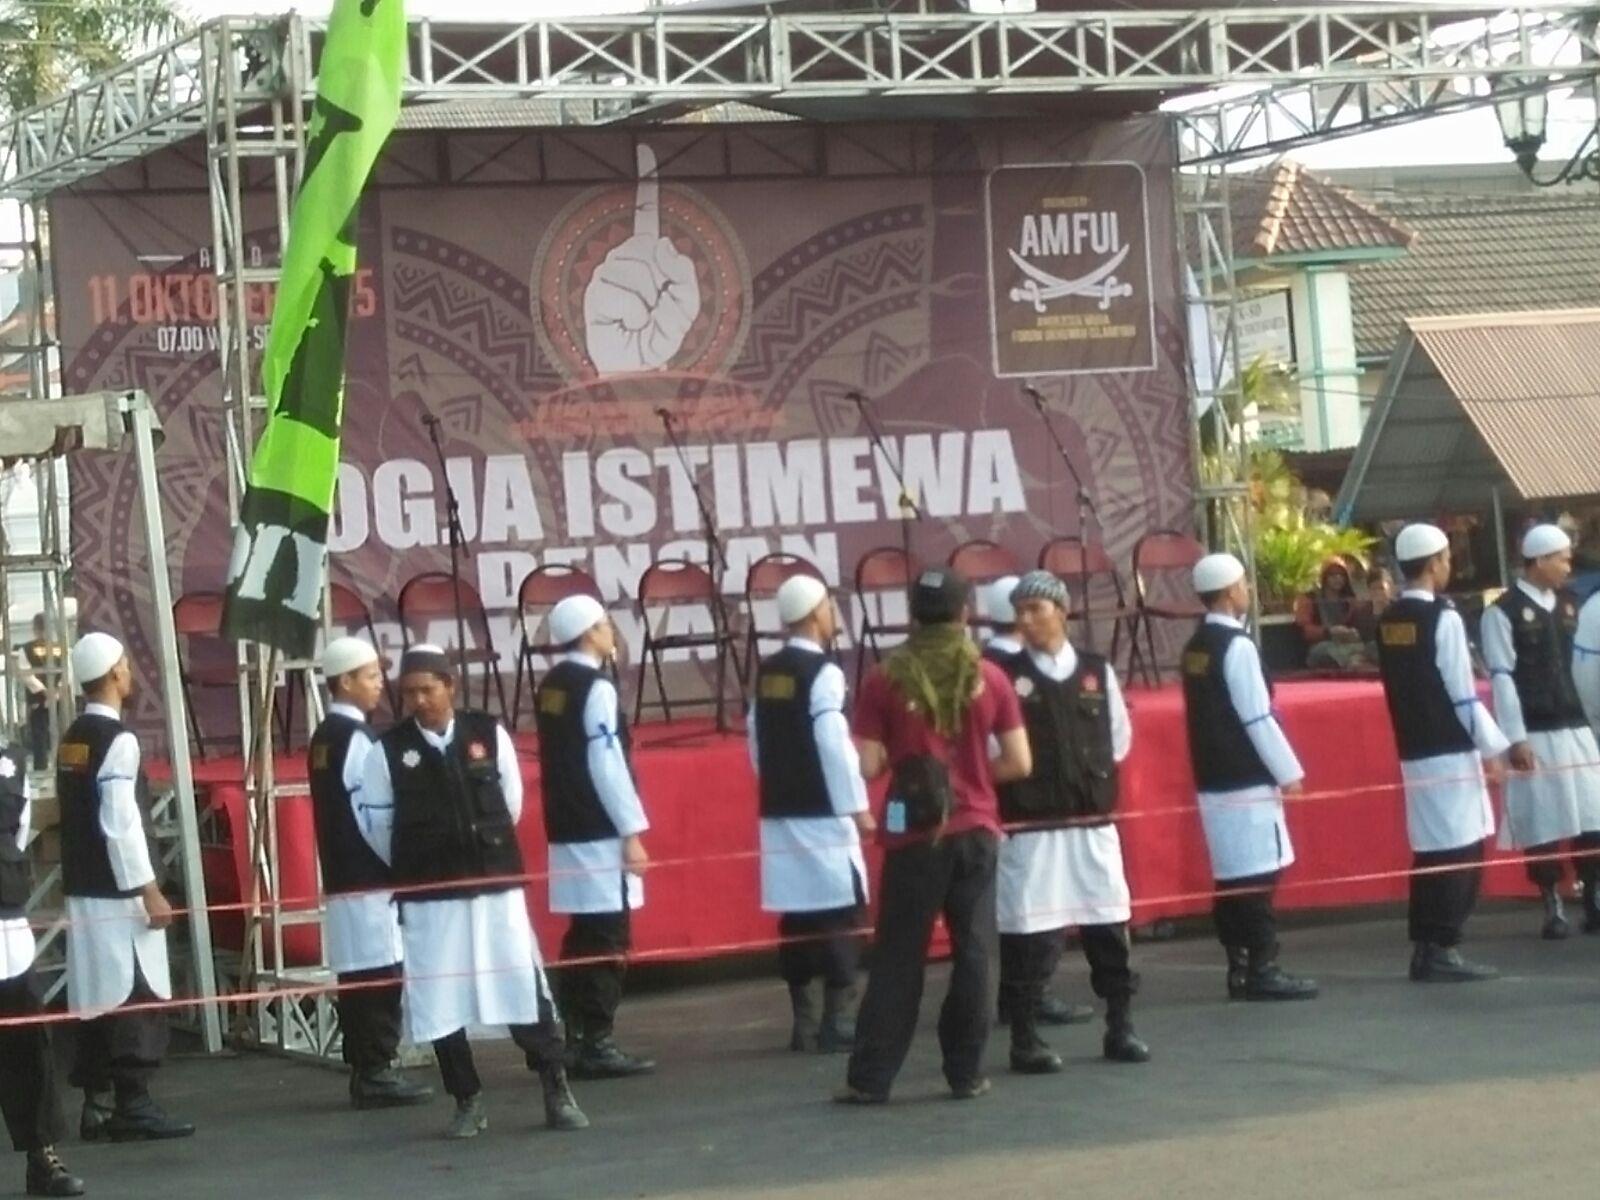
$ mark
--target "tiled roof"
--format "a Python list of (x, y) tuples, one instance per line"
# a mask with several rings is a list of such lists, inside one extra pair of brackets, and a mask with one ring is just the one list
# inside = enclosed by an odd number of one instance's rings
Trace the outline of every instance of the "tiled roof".
[(1282, 159), (1263, 172), (1244, 175), (1230, 182), (1230, 202), (1234, 226), (1234, 254), (1237, 259), (1267, 259), (1288, 255), (1312, 255), (1323, 252), (1368, 249), (1402, 250), (1411, 242), (1412, 231), (1354, 194), (1309, 171), (1293, 159)]
[(1382, 206), (1418, 234), (1406, 254), (1395, 260), (1362, 265), (1351, 273), (1350, 282), (1356, 349), (1362, 357), (1385, 357), (1392, 352), (1406, 318), (1481, 312), (1600, 306), (1600, 205), (1593, 196), (1564, 191), (1551, 194), (1481, 195), (1397, 195)]

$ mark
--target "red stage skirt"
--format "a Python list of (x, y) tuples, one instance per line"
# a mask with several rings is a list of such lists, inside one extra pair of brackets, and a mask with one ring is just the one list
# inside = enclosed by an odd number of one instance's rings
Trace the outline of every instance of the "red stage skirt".
[[(692, 959), (763, 949), (776, 943), (776, 919), (759, 911), (756, 786), (742, 734), (718, 735), (705, 724), (681, 722), (645, 727), (634, 740), (636, 773), (652, 827), (645, 844), (656, 865), (646, 877), (646, 903), (634, 923), (635, 950), (642, 959)], [(1407, 894), (1408, 849), (1397, 759), (1380, 685), (1367, 681), (1312, 681), (1280, 685), (1275, 704), (1307, 771), (1307, 798), (1290, 804), (1288, 821), (1298, 861), (1285, 873), (1277, 901), (1282, 908), (1334, 908), (1402, 900)], [(1188, 764), (1181, 692), (1170, 687), (1127, 692), (1135, 731), (1132, 753), (1121, 774), (1120, 826), (1137, 927), (1164, 918), (1204, 914), (1210, 907), (1212, 882)], [(212, 905), (236, 904), (249, 890), (249, 864), (241, 763), (236, 758), (196, 764), (197, 785), (228, 837), (206, 850), (206, 880)], [(286, 902), (314, 903), (316, 883), (311, 802), (304, 795), (280, 801), (281, 881)], [(539, 812), (538, 769), (530, 739), (522, 739), (527, 802), (520, 832), (530, 872), (544, 871), (546, 850)], [(548, 913), (546, 888), (541, 878), (528, 887), (528, 903), (546, 954), (554, 954), (565, 920)], [(1529, 892), (1520, 864), (1490, 865), (1484, 888), (1492, 896)], [(315, 927), (286, 928), (286, 953), (292, 964), (318, 961)], [(221, 911), (212, 923), (219, 946), (239, 946), (243, 922), (237, 911)], [(304, 759), (281, 761), (280, 779), (305, 779)]]

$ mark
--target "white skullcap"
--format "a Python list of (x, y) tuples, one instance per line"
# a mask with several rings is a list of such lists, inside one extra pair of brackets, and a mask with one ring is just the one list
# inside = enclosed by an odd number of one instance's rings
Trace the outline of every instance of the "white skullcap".
[(324, 676), (330, 680), (379, 661), (378, 653), (369, 642), (361, 638), (350, 636), (343, 636), (330, 641), (325, 648), (322, 660)]
[(822, 582), (808, 575), (797, 575), (789, 578), (779, 587), (776, 598), (780, 620), (786, 625), (793, 625), (809, 617), (827, 599), (827, 588)]
[(551, 640), (557, 645), (566, 645), (576, 641), (606, 618), (606, 610), (600, 602), (588, 595), (574, 595), (563, 599), (552, 608), (549, 618)]
[(125, 655), (125, 649), (120, 641), (106, 633), (94, 632), (81, 637), (70, 652), (70, 663), (73, 674), (80, 688), (104, 678)]
[(979, 596), (981, 615), (990, 622), (1001, 625), (1009, 625), (1015, 622), (1016, 616), (1011, 594), (1019, 582), (1018, 576), (1004, 576), (980, 591)]
[(1192, 581), (1195, 592), (1202, 595), (1219, 592), (1233, 585), (1245, 576), (1245, 567), (1238, 558), (1229, 553), (1214, 553), (1204, 557), (1195, 564), (1192, 573)]
[(1554, 524), (1539, 524), (1528, 530), (1521, 541), (1521, 556), (1526, 559), (1535, 559), (1571, 548), (1572, 543), (1570, 538), (1564, 531)]
[(1396, 537), (1395, 550), (1397, 560), (1402, 563), (1427, 559), (1447, 549), (1449, 544), (1447, 536), (1438, 527), (1424, 523), (1406, 525)]

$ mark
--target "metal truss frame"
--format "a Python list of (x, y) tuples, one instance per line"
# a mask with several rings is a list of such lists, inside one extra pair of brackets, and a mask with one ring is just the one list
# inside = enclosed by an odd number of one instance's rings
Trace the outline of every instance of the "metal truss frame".
[[(568, 118), (623, 119), (662, 106), (738, 100), (803, 108), (809, 102), (878, 97), (1122, 94), (1156, 103), (1189, 92), (1243, 86), (1257, 91), (1194, 116), (1184, 161), (1227, 157), (1250, 144), (1262, 152), (1486, 101), (1486, 84), (1503, 80), (1538, 89), (1585, 75), (1573, 60), (1600, 57), (1595, 5), (1538, 0), (1514, 4), (1464, 0), (1446, 13), (1422, 3), (1347, 3), (1186, 11), (1126, 9), (989, 17), (966, 14), (797, 14), (542, 18), (504, 27), (412, 21), (406, 102), (535, 97), (552, 101), (607, 100), (608, 104), (552, 106)], [(0, 194), (40, 195), (206, 130), (224, 77), (237, 97), (289, 87), (309, 99), (322, 26), (291, 15), (273, 20), (216, 20), (0, 127)], [(1463, 17), (1499, 17), (1473, 37), (1450, 36)], [(1577, 52), (1537, 66), (1550, 40)], [(1469, 78), (1479, 85), (1463, 95), (1458, 85)]]

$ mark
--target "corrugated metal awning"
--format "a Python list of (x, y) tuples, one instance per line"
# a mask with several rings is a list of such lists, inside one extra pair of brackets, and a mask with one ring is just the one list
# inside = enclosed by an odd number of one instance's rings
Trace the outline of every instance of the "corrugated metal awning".
[(1490, 510), (1496, 486), (1510, 499), (1530, 502), (1600, 494), (1600, 308), (1409, 319), (1380, 394), (1337, 499), (1336, 511), (1343, 520), (1363, 521)]

